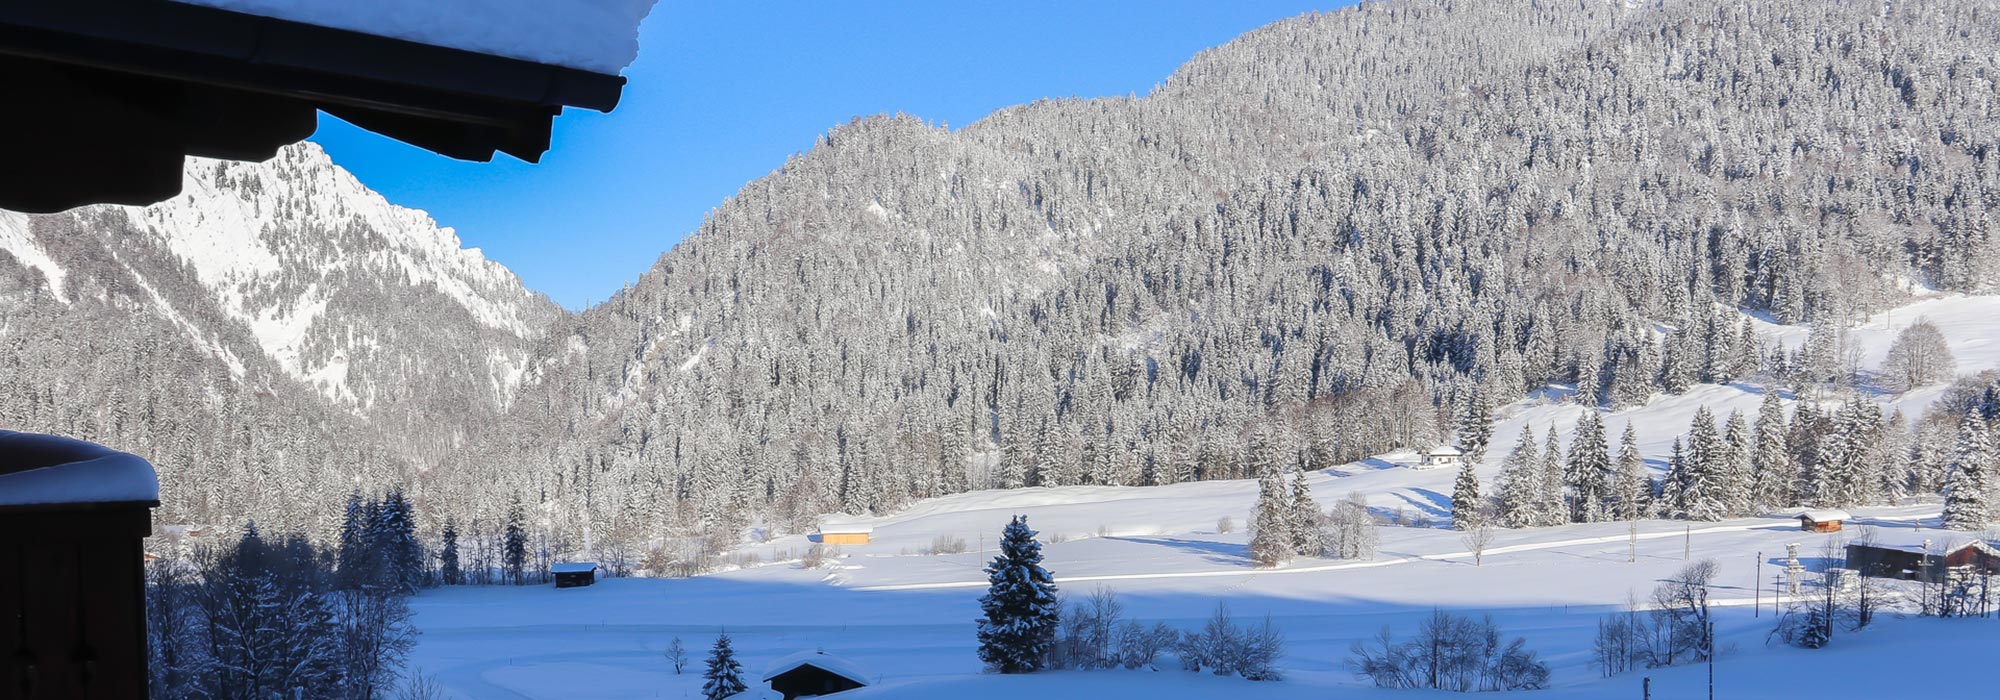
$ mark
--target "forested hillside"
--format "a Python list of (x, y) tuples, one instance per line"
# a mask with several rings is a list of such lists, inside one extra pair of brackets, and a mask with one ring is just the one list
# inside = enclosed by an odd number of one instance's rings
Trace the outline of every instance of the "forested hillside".
[[(1038, 101), (953, 130), (905, 116), (858, 119), (744, 188), (632, 286), (589, 311), (564, 316), (505, 277), (472, 296), (510, 309), (496, 315), (424, 278), (322, 279), (328, 293), (363, 284), (375, 313), (310, 334), (288, 355), (240, 324), (201, 336), (246, 364), (242, 375), (207, 361), (206, 406), (248, 395), (260, 420), (296, 403), (300, 426), (350, 426), (311, 443), (336, 447), (306, 474), (351, 469), (363, 489), (402, 479), (426, 513), (457, 516), (473, 537), (490, 537), (511, 498), (523, 498), (553, 548), (667, 541), (720, 550), (753, 524), (797, 530), (823, 511), (891, 511), (909, 500), (977, 488), (1082, 484), (1152, 484), (1247, 476), (1250, 444), (1310, 469), (1445, 438), (1469, 406), (1505, 403), (1550, 383), (1576, 387), (1579, 403), (1623, 407), (1700, 383), (1747, 378), (1801, 388), (1854, 382), (1837, 329), (1915, 292), (1987, 289), (2000, 262), (1990, 231), (2000, 199), (1999, 16), (1983, 2), (1494, 2), (1386, 1), (1277, 23), (1198, 56), (1143, 98)], [(133, 444), (90, 400), (141, 387), (134, 382), (69, 384), (95, 370), (43, 360), (19, 310), (74, 315), (89, 307), (73, 272), (62, 303), (34, 287), (34, 262), (10, 245), (0, 264), (9, 291), (0, 379), (80, 408), (8, 408), (7, 422)], [(33, 219), (36, 241), (125, 240), (118, 209)], [(1775, 352), (1751, 334), (1744, 314), (1821, 329), (1800, 353)], [(262, 479), (301, 478), (281, 449), (258, 443), (233, 452)], [(357, 229), (319, 223), (324, 200), (305, 198), (291, 227), (314, 245)], [(299, 285), (234, 293), (184, 266), (220, 299), (312, 303)], [(423, 351), (361, 365), (362, 335), (385, 331)], [(174, 322), (145, 317), (123, 329), (138, 344), (174, 335)], [(221, 441), (241, 423), (210, 409), (193, 435)], [(385, 244), (367, 229), (338, 252), (358, 256)], [(200, 517), (254, 514), (248, 501), (200, 511)], [(348, 352), (346, 381), (330, 382), (335, 352)], [(104, 310), (87, 322), (110, 329), (129, 314)], [(321, 533), (340, 497), (319, 495)], [(249, 185), (218, 177), (215, 198)]]

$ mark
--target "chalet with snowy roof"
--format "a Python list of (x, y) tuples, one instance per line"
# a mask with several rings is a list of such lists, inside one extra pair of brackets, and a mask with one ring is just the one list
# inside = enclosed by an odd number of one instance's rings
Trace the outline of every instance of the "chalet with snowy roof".
[(1800, 521), (1802, 531), (1825, 533), (1842, 531), (1845, 520), (1851, 519), (1851, 515), (1844, 511), (1836, 509), (1813, 509), (1797, 513), (1793, 517)]
[(655, 0), (617, 0), (564, 9), (541, 2), (480, 0), (63, 0), (59, 2), (0, 2), (0, 80), (14, 107), (0, 111), (0, 147), (9, 157), (0, 174), (0, 208), (40, 214), (92, 203), (143, 205), (169, 199), (181, 190), (185, 156), (261, 161), (314, 133), (320, 112), (433, 152), (462, 160), (489, 161), (497, 151), (534, 163), (549, 149), (552, 119), (568, 106), (608, 112), (618, 104), (625, 80), (617, 74), (637, 55), (638, 27)]
[(593, 585), (597, 580), (600, 568), (596, 562), (562, 562), (551, 565), (550, 570), (556, 588), (580, 587)]
[(1454, 446), (1446, 445), (1439, 445), (1428, 450), (1421, 454), (1418, 461), (1414, 466), (1419, 469), (1432, 469), (1459, 466), (1463, 460), (1463, 452)]
[(842, 518), (827, 518), (821, 520), (817, 528), (818, 532), (808, 539), (822, 544), (841, 545), (864, 545), (870, 543), (873, 526), (860, 521)]
[(0, 698), (146, 698), (147, 640), (144, 612), (144, 541), (151, 529), (150, 509), (158, 505), (158, 481), (152, 466), (144, 459), (89, 443), (60, 437), (0, 430)]
[(843, 658), (815, 650), (789, 655), (774, 662), (762, 676), (762, 681), (769, 683), (773, 691), (782, 694), (784, 700), (834, 694), (869, 685), (872, 679), (861, 667)]

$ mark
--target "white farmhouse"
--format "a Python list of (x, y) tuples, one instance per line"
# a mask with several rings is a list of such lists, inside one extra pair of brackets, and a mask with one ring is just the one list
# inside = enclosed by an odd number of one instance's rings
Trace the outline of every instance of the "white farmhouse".
[(1419, 456), (1419, 461), (1412, 466), (1417, 469), (1432, 469), (1457, 466), (1462, 462), (1463, 452), (1454, 446), (1446, 445), (1439, 445), (1428, 450)]

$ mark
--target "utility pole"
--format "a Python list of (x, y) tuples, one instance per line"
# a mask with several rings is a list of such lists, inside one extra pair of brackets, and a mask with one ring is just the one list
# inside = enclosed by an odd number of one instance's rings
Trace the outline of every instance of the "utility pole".
[(1690, 558), (1691, 554), (1691, 525), (1685, 526), (1684, 553), (1683, 559), (1686, 560)]
[(1756, 574), (1753, 578), (1753, 618), (1761, 617), (1761, 567), (1764, 560), (1760, 550), (1756, 555)]
[(1651, 694), (1650, 689), (1651, 681), (1650, 677), (1643, 677), (1643, 696), (1644, 700), (1651, 700)]

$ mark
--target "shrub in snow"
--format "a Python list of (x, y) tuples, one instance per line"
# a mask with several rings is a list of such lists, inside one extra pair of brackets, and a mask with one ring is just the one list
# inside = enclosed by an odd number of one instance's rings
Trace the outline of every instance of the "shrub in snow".
[(928, 551), (932, 555), (958, 554), (968, 551), (964, 538), (950, 535), (940, 535), (934, 538)]
[(1217, 527), (1217, 532), (1221, 534), (1227, 534), (1231, 533), (1235, 530), (1235, 526), (1233, 519), (1227, 516), (1224, 516), (1218, 520)]
[(1055, 640), (1060, 613), (1060, 606), (1051, 574), (1041, 566), (1040, 545), (1024, 516), (1016, 516), (1005, 529), (999, 546), (1001, 551), (985, 569), (989, 576), (989, 592), (979, 600), (984, 615), (978, 620), (979, 657), (991, 669), (1001, 673), (1025, 673), (1043, 669)]
[(1164, 623), (1156, 623), (1150, 629), (1136, 621), (1128, 621), (1120, 628), (1118, 638), (1118, 661), (1126, 670), (1153, 666), (1161, 652), (1175, 646), (1180, 641), (1180, 633)]
[(1718, 572), (1718, 565), (1712, 560), (1702, 560), (1687, 565), (1656, 587), (1651, 596), (1655, 644), (1650, 656), (1652, 665), (1665, 666), (1706, 660), (1713, 651), (1713, 641), (1710, 635), (1709, 597), (1711, 584)]
[(1359, 677), (1369, 679), (1378, 687), (1404, 689), (1440, 689), (1460, 692), (1539, 689), (1548, 687), (1549, 669), (1519, 637), (1502, 647), (1500, 630), (1488, 616), (1479, 620), (1438, 610), (1421, 624), (1417, 636), (1405, 642), (1396, 642), (1390, 629), (1384, 626), (1372, 647), (1360, 641), (1352, 645), (1349, 665)]
[(1218, 604), (1217, 609), (1200, 632), (1188, 633), (1182, 637), (1178, 651), (1183, 667), (1190, 671), (1208, 670), (1222, 676), (1237, 675), (1249, 680), (1281, 680), (1282, 676), (1273, 664), (1282, 653), (1283, 641), (1282, 636), (1267, 616), (1261, 625), (1254, 627), (1235, 625), (1225, 604)]

